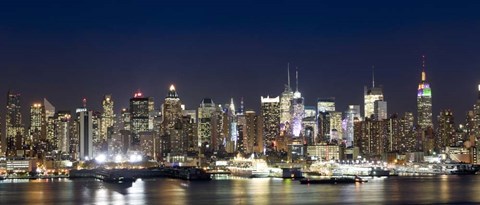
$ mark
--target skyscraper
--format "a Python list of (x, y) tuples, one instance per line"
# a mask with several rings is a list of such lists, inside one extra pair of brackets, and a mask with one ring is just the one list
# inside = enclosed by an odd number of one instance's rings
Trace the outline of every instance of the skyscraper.
[(292, 117), (290, 125), (291, 125), (292, 133), (293, 137), (296, 138), (300, 137), (301, 131), (303, 130), (302, 125), (302, 121), (305, 115), (304, 109), (304, 99), (298, 89), (298, 69), (296, 72), (296, 90), (294, 93), (292, 100), (291, 111), (291, 115)]
[(366, 85), (364, 88), (364, 117), (366, 118), (370, 118), (375, 114), (374, 109), (374, 105), (375, 101), (382, 101), (384, 100), (383, 91), (382, 87), (375, 87), (374, 71), (373, 73), (372, 71), (372, 86), (369, 90)]
[(432, 117), (432, 93), (430, 85), (426, 80), (425, 63), (425, 58), (426, 57), (422, 56), (423, 60), (422, 66), (422, 70), (421, 81), (418, 86), (417, 97), (417, 106), (418, 124), (421, 128), (425, 129), (430, 128), (428, 127), (433, 128)]
[(182, 105), (179, 97), (174, 86), (175, 85), (171, 85), (168, 92), (164, 102), (162, 105), (162, 129), (161, 133), (163, 144), (163, 151), (164, 156), (169, 156), (174, 157), (174, 161), (184, 160), (176, 157), (184, 156), (187, 148), (182, 128)]
[(114, 106), (114, 102), (111, 95), (105, 95), (103, 100), (102, 103), (103, 111), (101, 115), (100, 136), (101, 140), (107, 140), (109, 136), (110, 137), (113, 132), (113, 128), (115, 121)]
[(80, 160), (90, 160), (94, 158), (93, 153), (93, 123), (92, 119), (93, 115), (93, 111), (84, 110), (80, 110), (76, 113), (79, 115), (79, 139), (80, 137), (79, 143), (80, 147), (79, 156)]
[(333, 97), (329, 97), (331, 98), (319, 98), (317, 101), (317, 108), (318, 112), (330, 112), (335, 111), (335, 98)]
[(150, 108), (149, 103), (154, 100), (152, 98), (146, 97), (139, 91), (134, 94), (134, 97), (130, 99), (130, 107), (129, 111), (130, 119), (130, 127), (132, 136), (131, 137), (131, 145), (139, 145), (140, 139), (139, 141), (139, 136), (140, 132), (145, 132), (149, 131), (149, 126)]
[(284, 90), (281, 95), (280, 100), (280, 110), (281, 114), (280, 119), (281, 127), (283, 130), (287, 130), (291, 120), (292, 116), (290, 111), (291, 109), (292, 101), (294, 93), (293, 92), (290, 85), (290, 72), (289, 65), (288, 63), (287, 74), (287, 83)]
[(349, 105), (347, 111), (345, 111), (345, 117), (344, 122), (345, 126), (344, 133), (344, 140), (346, 140), (346, 146), (348, 147), (353, 146), (354, 134), (354, 124), (355, 120), (359, 120), (360, 118), (360, 106), (358, 105)]
[(41, 141), (46, 139), (46, 124), (45, 107), (41, 104), (39, 103), (35, 103), (31, 106), (30, 111), (30, 122), (29, 135), (28, 144), (32, 145)]
[(23, 144), (24, 127), (22, 122), (22, 118), (20, 100), (20, 94), (14, 93), (8, 91), (7, 95), (6, 118), (6, 124), (5, 122), (6, 130), (6, 156), (16, 156), (16, 152), (17, 148), (22, 148)]
[(262, 95), (261, 100), (261, 111), (262, 123), (263, 137), (264, 145), (267, 151), (271, 151), (275, 148), (276, 139), (280, 133), (279, 125), (280, 121), (280, 101), (279, 97), (271, 98), (267, 96), (265, 99)]
[(387, 109), (387, 102), (382, 100), (378, 100), (374, 102), (374, 118), (377, 120), (386, 120), (388, 118)]
[(198, 113), (198, 124), (197, 128), (198, 136), (198, 147), (201, 147), (202, 143), (212, 144), (212, 121), (213, 113), (215, 112), (216, 108), (214, 103), (212, 99), (208, 98), (204, 98), (200, 104), (200, 105), (197, 111)]
[(439, 151), (443, 149), (447, 146), (451, 146), (455, 144), (455, 140), (454, 136), (455, 130), (455, 126), (453, 113), (450, 109), (446, 109), (441, 111), (438, 117), (438, 125), (437, 134), (436, 145), (437, 151)]

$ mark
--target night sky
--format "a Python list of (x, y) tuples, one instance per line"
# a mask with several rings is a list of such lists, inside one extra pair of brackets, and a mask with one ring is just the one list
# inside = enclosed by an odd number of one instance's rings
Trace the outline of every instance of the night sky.
[(300, 89), (308, 105), (313, 105), (318, 97), (336, 97), (337, 110), (344, 111), (348, 104), (363, 104), (363, 85), (371, 85), (371, 68), (374, 64), (376, 84), (382, 84), (389, 112), (416, 111), (416, 93), (421, 71), (421, 55), (426, 55), (427, 77), (433, 89), (433, 106), (435, 119), (441, 109), (452, 108), (459, 122), (463, 122), (466, 111), (475, 103), (480, 75), (480, 2), (439, 2), (435, 1), (390, 3), (385, 1), (368, 2), (360, 1), (342, 1), (337, 3), (314, 1), (275, 1), (259, 3), (255, 1), (145, 1), (107, 1), (100, 3), (93, 1), (0, 1), (0, 93), (4, 93), (0, 104), (4, 109), (8, 88), (21, 93), (25, 114), (32, 103), (45, 97), (60, 110), (73, 110), (80, 105), (83, 97), (87, 97), (89, 107), (100, 110), (102, 95), (111, 93), (116, 103), (116, 110), (128, 106), (128, 100), (138, 88), (147, 96), (154, 96), (157, 108), (167, 93), (170, 84), (175, 84), (181, 99), (189, 109), (196, 109), (203, 97), (211, 97), (215, 102), (224, 104), (233, 96), (237, 102), (244, 96), (246, 106), (258, 110), (261, 96), (278, 96), (283, 90), (287, 77), (287, 62), (291, 63), (293, 78), (295, 65), (299, 67)]

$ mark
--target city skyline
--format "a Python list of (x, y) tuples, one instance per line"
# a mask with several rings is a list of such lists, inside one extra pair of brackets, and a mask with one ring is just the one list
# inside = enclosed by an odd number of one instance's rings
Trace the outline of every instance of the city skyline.
[[(475, 39), (480, 29), (475, 19), (475, 3), (457, 5), (455, 10), (450, 10), (450, 4), (439, 3), (434, 6), (427, 3), (407, 2), (401, 5), (386, 3), (352, 3), (348, 9), (334, 3), (302, 2), (296, 5), (290, 2), (272, 3), (238, 2), (234, 5), (211, 1), (201, 5), (197, 4), (153, 2), (117, 3), (86, 3), (80, 4), (52, 2), (29, 5), (25, 2), (3, 2), (0, 23), (4, 29), (0, 34), (3, 44), (0, 55), (0, 66), (5, 73), (1, 76), (0, 93), (6, 93), (9, 89), (22, 94), (22, 107), (27, 107), (45, 97), (60, 110), (71, 110), (81, 105), (81, 99), (86, 98), (93, 110), (100, 110), (103, 95), (110, 94), (117, 100), (115, 111), (128, 106), (128, 100), (138, 88), (156, 99), (163, 99), (166, 87), (175, 83), (187, 108), (196, 108), (203, 98), (208, 97), (219, 103), (227, 103), (233, 97), (238, 102), (243, 96), (246, 108), (260, 109), (259, 96), (279, 96), (286, 82), (285, 67), (290, 62), (291, 68), (298, 67), (300, 77), (299, 88), (305, 98), (305, 105), (314, 105), (317, 98), (335, 97), (338, 110), (346, 110), (350, 104), (363, 104), (362, 87), (371, 83), (371, 66), (375, 65), (376, 85), (382, 85), (389, 113), (416, 112), (415, 94), (422, 69), (421, 56), (426, 55), (426, 73), (435, 93), (433, 97), (433, 118), (443, 109), (451, 109), (457, 118), (463, 118), (476, 99), (476, 86), (479, 82), (480, 64), (475, 58), (479, 45)], [(132, 14), (131, 19), (121, 16), (127, 11)], [(1, 100), (0, 106), (5, 107), (5, 100)]]

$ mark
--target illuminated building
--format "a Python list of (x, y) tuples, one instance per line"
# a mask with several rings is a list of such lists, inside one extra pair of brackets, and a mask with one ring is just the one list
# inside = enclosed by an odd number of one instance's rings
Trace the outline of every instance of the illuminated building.
[(330, 141), (335, 141), (340, 144), (342, 141), (343, 143), (343, 135), (342, 116), (342, 112), (330, 112)]
[(23, 149), (23, 143), (24, 127), (22, 123), (22, 118), (20, 100), (20, 94), (13, 93), (8, 91), (7, 95), (6, 116), (6, 124), (5, 122), (6, 130), (6, 156), (16, 156), (16, 149)]
[(334, 160), (340, 160), (341, 158), (341, 151), (340, 146), (336, 145), (321, 144), (319, 145), (307, 146), (307, 152), (310, 158), (313, 159), (325, 161)]
[(39, 103), (34, 103), (30, 108), (30, 126), (29, 130), (30, 136), (27, 140), (26, 144), (33, 145), (34, 143), (36, 144), (40, 142), (41, 140), (45, 140), (46, 138), (46, 121), (45, 110), (43, 105)]
[(355, 146), (359, 147), (360, 153), (362, 157), (367, 158), (379, 158), (379, 156), (383, 155), (387, 149), (386, 129), (385, 128), (386, 121), (381, 121), (373, 120), (366, 117), (364, 121), (356, 121), (354, 127), (355, 125), (354, 134), (354, 142)]
[(226, 111), (227, 117), (227, 122), (229, 126), (228, 129), (228, 136), (229, 136), (226, 141), (226, 150), (228, 153), (232, 153), (236, 151), (237, 141), (238, 135), (237, 124), (237, 120), (236, 111), (233, 99), (232, 97), (230, 104), (227, 107)]
[(279, 97), (271, 98), (267, 96), (265, 99), (262, 95), (261, 100), (261, 109), (262, 125), (263, 137), (264, 145), (267, 151), (273, 151), (275, 146), (275, 142), (280, 133), (279, 125), (280, 123), (280, 101)]
[(387, 109), (387, 102), (382, 100), (378, 100), (374, 102), (374, 117), (375, 119), (380, 121), (382, 120), (386, 120), (388, 118)]
[(303, 128), (302, 127), (302, 121), (304, 117), (305, 113), (304, 112), (304, 99), (298, 89), (298, 70), (296, 73), (296, 90), (292, 99), (291, 112), (292, 117), (290, 125), (292, 130), (292, 137), (296, 138), (300, 137), (301, 132)]
[(138, 135), (142, 132), (146, 132), (149, 131), (150, 115), (151, 110), (150, 103), (153, 102), (153, 98), (146, 97), (139, 91), (134, 94), (134, 97), (130, 99), (130, 108), (128, 114), (122, 113), (130, 116), (130, 129), (132, 134), (130, 143), (134, 146), (139, 145), (140, 140)]
[(425, 129), (430, 128), (428, 127), (433, 128), (432, 117), (432, 93), (430, 85), (426, 80), (425, 63), (424, 56), (422, 56), (423, 58), (422, 70), (421, 81), (418, 86), (417, 97), (417, 106), (418, 124), (421, 128)]
[(470, 124), (471, 130), (471, 134), (475, 136), (477, 136), (477, 141), (480, 140), (480, 83), (478, 86), (478, 97), (475, 105), (474, 106)]
[(185, 137), (182, 128), (182, 105), (179, 97), (174, 86), (175, 85), (171, 85), (168, 92), (164, 102), (162, 105), (162, 122), (161, 126), (162, 148), (163, 157), (167, 157), (167, 160), (172, 161), (182, 161), (187, 149)]
[(350, 147), (353, 146), (354, 134), (354, 124), (355, 120), (359, 120), (360, 118), (360, 106), (358, 105), (349, 105), (347, 111), (345, 111), (345, 117), (343, 125), (344, 123), (344, 137), (343, 137), (346, 142), (346, 147)]
[(225, 127), (229, 128), (228, 127), (225, 122), (226, 121), (226, 117), (224, 114), (224, 110), (221, 105), (218, 105), (215, 110), (212, 116), (211, 127), (211, 131), (212, 135), (210, 143), (205, 143), (205, 141), (202, 145), (202, 149), (204, 150), (217, 151), (223, 148), (224, 148), (224, 144), (226, 136), (225, 133)]
[(318, 131), (318, 124), (316, 119), (317, 117), (317, 111), (316, 113), (317, 108), (314, 106), (305, 106), (305, 115), (302, 121), (302, 126), (303, 130), (302, 131), (304, 140), (304, 144), (310, 145), (314, 145), (315, 144)]
[(255, 153), (253, 152), (259, 153), (263, 152), (263, 148), (262, 131), (261, 126), (258, 126), (261, 124), (259, 116), (256, 115), (255, 111), (249, 110), (245, 112), (246, 130), (246, 135), (245, 139), (246, 143), (246, 153)]
[(55, 116), (55, 122), (54, 120), (55, 128), (55, 135), (58, 142), (56, 143), (59, 151), (63, 153), (69, 153), (70, 151), (70, 140), (71, 136), (70, 135), (71, 115), (69, 111), (59, 111)]
[(103, 111), (101, 115), (100, 136), (101, 140), (106, 140), (112, 136), (113, 132), (113, 128), (115, 121), (114, 106), (114, 102), (111, 95), (105, 95), (103, 100), (102, 103)]
[(215, 105), (212, 99), (208, 98), (204, 98), (201, 102), (197, 112), (198, 112), (198, 124), (197, 128), (198, 136), (198, 147), (202, 147), (201, 146), (202, 143), (206, 143), (210, 144), (212, 139), (211, 140), (212, 134), (212, 116), (216, 109)]
[(372, 75), (372, 86), (369, 90), (366, 85), (364, 88), (364, 117), (367, 118), (371, 118), (371, 116), (375, 114), (374, 110), (375, 106), (375, 104), (374, 106), (375, 101), (382, 101), (384, 100), (383, 93), (383, 89), (380, 87), (375, 87), (374, 75)]
[(280, 117), (281, 129), (284, 131), (288, 131), (290, 122), (292, 117), (290, 110), (291, 110), (292, 101), (294, 93), (293, 92), (290, 85), (290, 70), (288, 65), (287, 74), (287, 84), (285, 85), (285, 89), (282, 93), (280, 97), (280, 110), (281, 114)]
[(323, 112), (323, 113), (327, 112), (331, 112), (335, 111), (335, 98), (333, 97), (329, 97), (331, 98), (319, 98), (317, 101), (317, 108), (318, 112)]
[(329, 98), (318, 98), (317, 101), (317, 110), (318, 132), (318, 138), (316, 142), (317, 143), (323, 142), (325, 143), (330, 141), (331, 137), (330, 138), (331, 129), (330, 124), (331, 116), (331, 112), (335, 112), (335, 100), (334, 96)]
[(78, 110), (77, 112), (79, 123), (79, 156), (80, 160), (90, 160), (94, 158), (93, 151), (93, 112), (85, 109), (86, 110)]
[(438, 125), (437, 132), (436, 147), (438, 150), (442, 150), (446, 147), (448, 146), (452, 146), (455, 144), (455, 140), (454, 136), (456, 129), (455, 131), (455, 126), (453, 112), (447, 109), (441, 111), (438, 117)]

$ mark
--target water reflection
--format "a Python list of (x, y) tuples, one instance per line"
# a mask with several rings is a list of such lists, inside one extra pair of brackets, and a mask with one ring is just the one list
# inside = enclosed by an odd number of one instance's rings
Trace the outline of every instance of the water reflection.
[(200, 182), (169, 179), (161, 179), (139, 180), (130, 185), (120, 184), (109, 184), (99, 181), (87, 179), (81, 180), (38, 180), (32, 181), (12, 180), (0, 182), (0, 204), (26, 204), (30, 203), (45, 204), (105, 204), (319, 204), (357, 204), (361, 203), (384, 204), (417, 204), (458, 203), (462, 204), (466, 202), (475, 203), (480, 202), (480, 176), (437, 176), (433, 177), (394, 177), (382, 180), (371, 180), (367, 183), (361, 184), (333, 185), (301, 185), (297, 180), (231, 178)]

